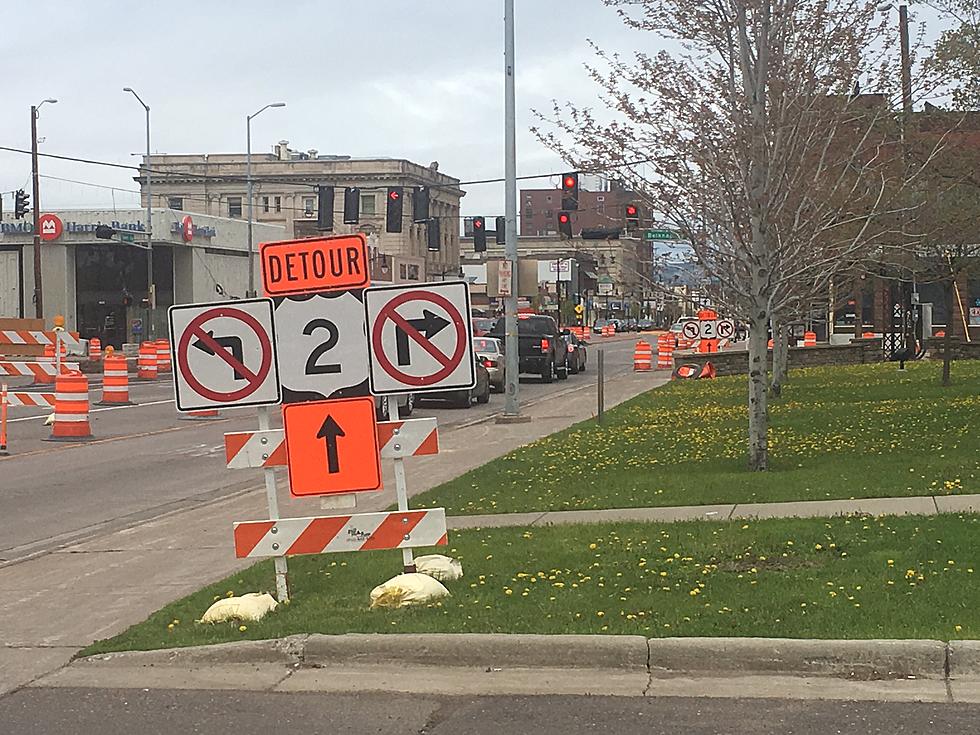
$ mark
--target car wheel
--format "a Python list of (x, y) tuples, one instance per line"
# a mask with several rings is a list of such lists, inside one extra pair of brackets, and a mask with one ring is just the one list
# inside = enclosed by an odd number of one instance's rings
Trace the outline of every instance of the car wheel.
[(586, 370), (587, 358), (583, 358), (581, 365), (579, 367), (579, 372), (585, 372)]
[(569, 369), (567, 364), (558, 368), (557, 369), (557, 374), (558, 380), (562, 381), (567, 379), (569, 374)]
[(482, 404), (488, 403), (490, 399), (491, 389), (489, 382), (488, 381), (485, 391), (476, 397), (477, 403)]
[(574, 375), (580, 373), (579, 361), (577, 356), (569, 368), (569, 372)]
[(467, 391), (457, 399), (455, 404), (458, 408), (469, 409), (472, 405), (472, 391)]
[(547, 383), (551, 383), (553, 379), (554, 373), (554, 367), (553, 363), (548, 363), (542, 371), (541, 374), (542, 382)]

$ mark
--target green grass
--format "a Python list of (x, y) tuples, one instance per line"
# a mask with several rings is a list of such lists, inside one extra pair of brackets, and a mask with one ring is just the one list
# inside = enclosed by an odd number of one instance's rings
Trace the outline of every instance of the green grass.
[(980, 593), (977, 583), (979, 515), (944, 515), (925, 517), (847, 517), (719, 523), (615, 524), (474, 530), (451, 534), (451, 554), (463, 562), (464, 578), (446, 584), (453, 595), (435, 606), (403, 610), (368, 610), (369, 590), (400, 570), (400, 551), (297, 557), (289, 559), (293, 601), (259, 623), (206, 625), (195, 622), (214, 600), (229, 593), (268, 590), (273, 586), (272, 561), (263, 562), (168, 606), (116, 637), (90, 646), (83, 654), (195, 645), (246, 639), (274, 638), (297, 633), (410, 632), (638, 634), (648, 636), (761, 636), (831, 638), (980, 638)]
[(747, 390), (745, 377), (675, 382), (637, 397), (610, 411), (603, 427), (590, 420), (538, 441), (481, 466), (412, 500), (415, 507), (445, 507), (451, 515), (556, 510), (978, 493), (980, 485), (980, 360), (954, 363), (955, 386), (943, 389), (939, 384), (940, 365), (915, 363), (903, 374), (892, 364), (794, 370), (781, 398), (771, 403), (771, 472), (746, 472)]

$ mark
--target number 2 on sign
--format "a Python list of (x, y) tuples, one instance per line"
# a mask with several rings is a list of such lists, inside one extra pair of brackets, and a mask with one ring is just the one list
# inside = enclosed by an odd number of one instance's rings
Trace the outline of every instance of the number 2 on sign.
[(332, 321), (325, 319), (314, 319), (304, 327), (303, 334), (309, 336), (319, 329), (325, 329), (328, 333), (327, 339), (313, 350), (306, 362), (305, 375), (328, 374), (341, 373), (341, 365), (333, 363), (321, 365), (317, 363), (321, 356), (335, 346), (339, 339), (339, 332), (337, 327)]
[(702, 336), (709, 339), (714, 337), (714, 331), (715, 324), (711, 321), (704, 321), (701, 325)]

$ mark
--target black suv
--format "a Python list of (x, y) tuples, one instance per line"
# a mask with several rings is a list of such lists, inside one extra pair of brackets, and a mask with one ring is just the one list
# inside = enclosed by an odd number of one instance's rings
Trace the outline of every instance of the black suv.
[[(518, 320), (519, 356), (519, 372), (539, 374), (544, 382), (551, 382), (556, 375), (560, 381), (568, 377), (567, 352), (567, 344), (554, 318), (542, 315), (529, 315), (521, 314)], [(488, 336), (495, 337), (504, 342), (505, 336), (505, 318), (499, 318)]]

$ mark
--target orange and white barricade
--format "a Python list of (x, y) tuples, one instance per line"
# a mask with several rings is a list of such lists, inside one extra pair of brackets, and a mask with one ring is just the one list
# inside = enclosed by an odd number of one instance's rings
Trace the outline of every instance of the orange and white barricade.
[(155, 341), (157, 360), (157, 370), (158, 374), (162, 373), (171, 372), (172, 368), (170, 345), (169, 340), (165, 339), (160, 339)]
[(117, 356), (107, 353), (103, 361), (103, 391), (101, 404), (131, 405), (129, 398), (129, 385), (128, 366), (126, 357), (122, 355)]
[(38, 363), (50, 365), (50, 369), (45, 369), (40, 373), (35, 375), (34, 380), (34, 385), (53, 385), (55, 382), (55, 377), (57, 373), (55, 354), (55, 344), (45, 344), (43, 351), (43, 357), (37, 359)]
[(142, 342), (139, 348), (137, 363), (137, 378), (145, 380), (155, 380), (158, 374), (157, 365), (157, 352), (155, 344), (151, 342)]
[(89, 416), (88, 379), (84, 374), (74, 372), (56, 377), (54, 422), (49, 440), (71, 441), (92, 437)]
[(811, 331), (804, 332), (804, 336), (803, 347), (815, 347), (817, 343), (817, 338), (816, 333)]
[(612, 337), (615, 333), (615, 327), (607, 324), (607, 325), (603, 326), (601, 333), (602, 337)]
[(639, 340), (636, 344), (634, 352), (633, 365), (634, 371), (641, 371), (643, 372), (652, 370), (652, 348), (650, 344), (644, 340)]
[(670, 370), (673, 366), (674, 338), (671, 333), (660, 334), (658, 341), (658, 349), (657, 370)]
[(88, 356), (91, 361), (101, 361), (103, 358), (101, 340), (96, 337), (92, 337), (89, 341), (89, 345)]

